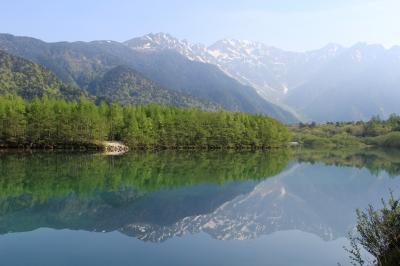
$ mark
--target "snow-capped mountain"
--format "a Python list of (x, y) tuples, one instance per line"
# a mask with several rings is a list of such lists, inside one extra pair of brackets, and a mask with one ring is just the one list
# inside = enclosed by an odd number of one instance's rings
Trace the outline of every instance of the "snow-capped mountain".
[(319, 50), (303, 53), (289, 52), (257, 42), (233, 40), (234, 39), (224, 39), (209, 47), (210, 51), (217, 59), (218, 65), (232, 76), (242, 82), (250, 85), (257, 89), (260, 95), (267, 99), (278, 102), (282, 102), (289, 90), (298, 86), (307, 80), (321, 65), (335, 57), (342, 50), (341, 46), (333, 44), (327, 46)]
[(252, 87), (264, 98), (296, 113), (305, 120), (322, 122), (327, 121), (335, 121), (368, 120), (375, 114), (385, 118), (392, 113), (400, 113), (400, 106), (396, 101), (400, 94), (400, 46), (394, 46), (389, 49), (377, 44), (358, 43), (353, 46), (346, 48), (336, 44), (329, 44), (320, 49), (304, 52), (289, 52), (257, 42), (231, 39), (227, 38), (219, 41), (208, 47), (200, 44), (193, 44), (184, 40), (179, 40), (167, 34), (151, 34), (125, 42), (130, 48), (141, 51), (163, 49), (171, 49), (183, 55), (191, 60), (214, 64), (227, 74), (244, 84)]
[(289, 52), (258, 42), (226, 38), (215, 43), (208, 47), (201, 44), (193, 44), (185, 40), (180, 40), (168, 34), (162, 33), (157, 33), (135, 38), (125, 42), (130, 48), (140, 51), (150, 51), (168, 49), (176, 51), (191, 60), (208, 63), (216, 65), (227, 74), (246, 85), (254, 87), (260, 95), (269, 100), (276, 102), (280, 102), (291, 88), (301, 85), (311, 75), (317, 70), (320, 65), (328, 61), (342, 51), (342, 47), (335, 44), (331, 44), (319, 50), (303, 53)]
[(163, 33), (159, 33), (155, 34), (148, 34), (141, 37), (135, 38), (127, 41), (124, 43), (134, 50), (143, 51), (154, 51), (167, 49), (176, 51), (185, 56), (189, 59), (195, 61), (208, 62), (208, 57), (209, 55), (206, 46), (199, 44), (193, 44), (185, 40), (180, 40), (174, 37), (169, 34)]

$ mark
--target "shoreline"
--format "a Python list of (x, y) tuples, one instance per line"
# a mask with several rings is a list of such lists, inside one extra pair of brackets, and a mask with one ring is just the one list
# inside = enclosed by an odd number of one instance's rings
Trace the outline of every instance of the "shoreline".
[(2, 143), (0, 145), (0, 152), (15, 151), (27, 152), (32, 151), (57, 152), (100, 152), (108, 154), (122, 154), (130, 150), (129, 148), (121, 142), (111, 141), (105, 141), (101, 142), (86, 143), (66, 144), (32, 144)]
[(198, 147), (194, 146), (181, 146), (177, 147), (157, 146), (142, 146), (130, 147), (123, 145), (119, 147), (96, 145), (57, 145), (49, 146), (51, 145), (31, 146), (8, 146), (0, 145), (0, 153), (9, 151), (34, 152), (100, 152), (112, 154), (120, 154), (125, 153), (129, 151), (269, 151), (285, 149), (289, 150), (295, 148), (291, 146), (271, 147), (254, 147), (250, 146), (240, 147), (228, 147), (206, 146), (202, 146)]

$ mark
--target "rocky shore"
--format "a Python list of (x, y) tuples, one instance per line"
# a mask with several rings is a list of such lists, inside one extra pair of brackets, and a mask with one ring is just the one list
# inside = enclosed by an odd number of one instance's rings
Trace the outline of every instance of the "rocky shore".
[(111, 141), (105, 141), (101, 144), (103, 145), (103, 149), (106, 154), (114, 155), (115, 154), (122, 154), (130, 150), (129, 149), (129, 148), (121, 142)]

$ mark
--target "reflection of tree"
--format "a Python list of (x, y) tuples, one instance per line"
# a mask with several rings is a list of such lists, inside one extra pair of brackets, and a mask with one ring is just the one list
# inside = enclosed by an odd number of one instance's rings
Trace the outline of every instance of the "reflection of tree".
[(30, 199), (30, 204), (36, 201), (44, 201), (53, 197), (61, 197), (70, 193), (74, 193), (78, 195), (87, 195), (99, 190), (112, 192), (125, 188), (132, 188), (142, 191), (150, 191), (162, 188), (170, 188), (178, 186), (203, 183), (207, 182), (220, 183), (237, 180), (259, 179), (278, 174), (288, 164), (289, 156), (287, 151), (277, 151), (273, 152), (255, 152), (237, 153), (215, 152), (170, 152), (148, 153), (134, 153), (119, 157), (109, 157), (96, 154), (60, 154), (4, 155), (0, 157), (0, 203), (8, 198), (23, 196)]
[(368, 169), (371, 173), (376, 175), (383, 171), (387, 172), (391, 176), (396, 176), (400, 175), (400, 150), (384, 149), (364, 149), (348, 150), (344, 149), (332, 150), (306, 149), (300, 149), (295, 152), (295, 157), (301, 162), (321, 162), (329, 165), (344, 166), (348, 166)]
[(289, 156), (284, 150), (275, 152), (237, 153), (216, 152), (198, 153), (182, 152), (134, 153), (118, 157), (109, 157), (96, 154), (61, 154), (5, 155), (0, 157), (0, 233), (27, 231), (42, 227), (80, 229), (92, 231), (99, 229), (109, 231), (119, 230), (123, 225), (131, 223), (172, 224), (185, 217), (213, 212), (219, 206), (241, 194), (250, 192), (258, 182), (251, 182), (247, 180), (259, 180), (277, 174), (288, 164)]

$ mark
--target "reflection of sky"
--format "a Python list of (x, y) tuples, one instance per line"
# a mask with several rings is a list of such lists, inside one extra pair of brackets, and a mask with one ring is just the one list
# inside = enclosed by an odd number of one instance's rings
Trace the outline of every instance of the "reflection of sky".
[(121, 41), (152, 32), (167, 32), (180, 38), (185, 38), (195, 42), (210, 44), (222, 38), (227, 37), (259, 41), (286, 49), (295, 50), (305, 50), (319, 48), (331, 42), (336, 42), (348, 46), (360, 41), (387, 45), (400, 44), (400, 36), (396, 25), (400, 24), (398, 13), (400, 2), (396, 0), (337, 0), (333, 1), (323, 0), (249, 0), (245, 1), (227, 0), (208, 0), (198, 1), (176, 0), (167, 1), (161, 0), (136, 1), (128, 0), (111, 1), (105, 0), (89, 0), (85, 1), (75, 0), (54, 1), (48, 0), (31, 1), (25, 0), (2, 0), (1, 5), (3, 13), (0, 17), (0, 31), (20, 35), (26, 35), (44, 39), (49, 41), (110, 39)]
[(214, 266), (227, 265), (294, 265), (298, 266), (327, 265), (334, 265), (338, 262), (347, 262), (347, 255), (343, 251), (342, 246), (348, 242), (343, 238), (330, 242), (326, 242), (311, 234), (298, 231), (290, 231), (280, 232), (251, 241), (219, 241), (211, 238), (205, 234), (188, 235), (183, 237), (178, 237), (162, 243), (149, 243), (125, 236), (117, 232), (109, 233), (91, 233), (79, 231), (40, 229), (26, 234), (9, 234), (0, 238), (0, 255), (4, 264), (9, 266), (20, 265), (39, 265), (44, 266), (51, 265), (94, 265), (98, 266), (121, 265), (183, 265), (187, 266), (206, 265)]

